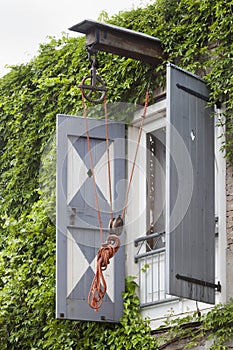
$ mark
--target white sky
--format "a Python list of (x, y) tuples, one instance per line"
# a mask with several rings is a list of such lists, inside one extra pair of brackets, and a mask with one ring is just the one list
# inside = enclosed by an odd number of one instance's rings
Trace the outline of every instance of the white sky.
[(90, 19), (97, 20), (100, 13), (104, 10), (110, 15), (116, 14), (120, 11), (131, 10), (140, 6), (144, 6), (150, 2), (149, 0), (57, 0), (0, 0), (0, 77), (9, 71), (3, 67), (7, 64), (11, 65), (23, 63), (28, 61), (36, 55), (40, 43), (44, 43), (48, 41), (47, 37), (50, 36), (60, 37), (62, 32), (69, 33), (70, 36), (78, 36), (78, 33), (69, 31), (68, 28), (77, 23), (85, 19)]

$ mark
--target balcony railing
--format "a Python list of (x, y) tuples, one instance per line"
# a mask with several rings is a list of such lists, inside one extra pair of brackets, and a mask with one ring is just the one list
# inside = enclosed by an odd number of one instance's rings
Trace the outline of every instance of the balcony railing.
[(166, 293), (165, 276), (165, 256), (166, 252), (165, 243), (165, 232), (160, 233), (155, 233), (138, 238), (134, 241), (135, 247), (139, 247), (137, 253), (135, 256), (135, 263), (138, 263), (139, 267), (139, 275), (140, 297), (140, 301), (141, 307), (171, 300), (172, 297)]

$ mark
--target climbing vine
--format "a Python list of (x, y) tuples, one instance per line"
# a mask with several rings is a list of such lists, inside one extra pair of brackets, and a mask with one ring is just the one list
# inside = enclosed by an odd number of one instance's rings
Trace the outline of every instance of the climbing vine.
[[(0, 341), (1, 349), (111, 349), (160, 349), (162, 340), (151, 336), (149, 323), (140, 318), (138, 299), (134, 295), (136, 286), (133, 280), (127, 282), (127, 289), (123, 296), (125, 309), (123, 317), (119, 325), (109, 325), (84, 322), (59, 321), (54, 319), (55, 270), (54, 182), (55, 178), (54, 171), (40, 172), (44, 150), (55, 129), (56, 114), (81, 114), (82, 102), (78, 85), (89, 70), (84, 37), (70, 38), (64, 34), (58, 39), (50, 37), (48, 42), (40, 45), (38, 55), (28, 63), (11, 67), (11, 71), (0, 79)], [(103, 12), (101, 18), (110, 23), (149, 34), (160, 38), (163, 50), (163, 58), (161, 64), (154, 69), (137, 61), (100, 52), (98, 56), (99, 65), (98, 69), (108, 88), (108, 102), (123, 102), (142, 103), (149, 80), (151, 90), (164, 85), (166, 63), (170, 61), (203, 77), (211, 89), (211, 104), (220, 103), (225, 111), (219, 123), (225, 126), (226, 141), (223, 137), (223, 150), (229, 162), (233, 162), (233, 76), (232, 72), (233, 60), (233, 41), (232, 36), (233, 0), (158, 0), (144, 8), (120, 13), (110, 18)], [(216, 308), (202, 320), (203, 334), (213, 331), (216, 338), (215, 349), (224, 349), (224, 342), (232, 333), (232, 303)]]
[(230, 302), (226, 304), (218, 304), (207, 313), (203, 315), (199, 312), (180, 318), (172, 318), (172, 314), (168, 316), (167, 320), (164, 323), (156, 332), (159, 344), (158, 349), (162, 349), (165, 345), (169, 345), (177, 342), (183, 339), (186, 339), (186, 347), (184, 344), (184, 349), (194, 348), (200, 344), (203, 340), (208, 341), (209, 339), (209, 349), (214, 350), (228, 350), (227, 340), (232, 340), (233, 334), (233, 300), (230, 300)]

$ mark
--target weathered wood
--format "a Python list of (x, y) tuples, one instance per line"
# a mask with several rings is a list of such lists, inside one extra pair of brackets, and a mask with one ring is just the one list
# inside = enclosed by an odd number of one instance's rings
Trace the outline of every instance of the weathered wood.
[(169, 63), (167, 74), (167, 128), (166, 132), (167, 140), (167, 180), (166, 203), (167, 207), (166, 228), (167, 260), (167, 293), (177, 296), (213, 304), (215, 303), (215, 238), (214, 171), (214, 120), (211, 116), (213, 111), (206, 106), (209, 95), (209, 91), (204, 81), (192, 74)]
[(93, 46), (97, 49), (118, 55), (142, 61), (151, 65), (156, 66), (161, 60), (162, 56), (162, 52), (160, 40), (157, 38), (138, 32), (120, 27), (89, 20), (85, 20), (69, 28), (71, 30), (86, 34), (86, 42), (87, 46)]
[[(99, 312), (95, 312), (88, 304), (88, 294), (94, 277), (96, 265), (96, 255), (102, 243), (99, 230), (98, 216), (94, 193), (93, 180), (91, 174), (90, 155), (88, 149), (85, 124), (84, 118), (79, 116), (58, 115), (57, 120), (57, 245), (56, 312), (56, 318), (61, 319), (66, 319), (111, 322), (119, 322), (123, 312), (123, 305), (122, 292), (125, 288), (125, 271), (124, 235), (121, 236), (121, 246), (104, 273), (108, 288)], [(88, 118), (88, 122), (92, 156), (102, 224), (104, 241), (106, 240), (109, 232), (107, 228), (110, 217), (110, 206), (108, 181), (105, 119)], [(124, 196), (125, 188), (122, 184), (125, 177), (125, 127), (124, 123), (109, 122), (109, 150), (111, 163), (113, 214), (115, 218), (121, 213), (124, 202)]]

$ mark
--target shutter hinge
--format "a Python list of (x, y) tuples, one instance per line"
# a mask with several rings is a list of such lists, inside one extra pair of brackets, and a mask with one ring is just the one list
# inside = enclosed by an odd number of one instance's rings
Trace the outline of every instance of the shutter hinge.
[(207, 102), (209, 101), (209, 98), (206, 96), (205, 96), (202, 94), (189, 88), (178, 83), (176, 84), (177, 88), (178, 88), (190, 94), (203, 100)]
[(217, 282), (219, 283), (215, 284), (210, 282), (203, 281), (195, 278), (187, 277), (189, 276), (184, 276), (177, 274), (176, 273), (176, 278), (179, 279), (196, 284), (212, 288), (216, 289), (219, 292), (221, 292), (221, 285), (219, 281)]

